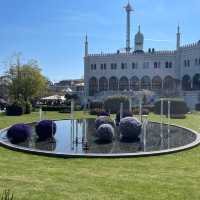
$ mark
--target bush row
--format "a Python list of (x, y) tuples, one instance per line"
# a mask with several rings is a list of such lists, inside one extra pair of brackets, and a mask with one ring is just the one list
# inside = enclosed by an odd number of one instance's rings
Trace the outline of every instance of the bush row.
[(123, 103), (123, 109), (125, 110), (129, 110), (129, 101), (128, 97), (124, 96), (113, 96), (115, 97), (110, 97), (105, 100), (104, 104), (104, 108), (106, 111), (111, 113), (112, 114), (119, 112), (120, 108), (120, 104)]
[(32, 110), (32, 106), (30, 102), (19, 101), (15, 101), (13, 104), (9, 105), (7, 105), (6, 110), (6, 114), (9, 116), (19, 116), (25, 114), (30, 114)]
[[(170, 113), (173, 115), (183, 115), (187, 114), (187, 113), (189, 110), (186, 103), (182, 100), (174, 99), (175, 100), (171, 100), (171, 106)], [(157, 114), (161, 114), (161, 100), (160, 100), (156, 102), (154, 108), (154, 112)], [(163, 114), (166, 115), (168, 114), (168, 101), (166, 98), (163, 102)]]
[[(123, 107), (124, 111), (127, 110), (129, 110), (129, 101), (128, 97), (122, 96), (115, 97), (110, 97), (106, 100), (105, 100), (104, 104), (100, 102), (94, 102), (92, 105), (91, 103), (92, 107), (90, 110), (90, 114), (95, 115), (100, 115), (98, 114), (104, 111), (108, 112), (112, 114), (118, 113), (120, 110), (120, 103), (123, 103)], [(172, 116), (176, 117), (181, 115), (185, 115), (189, 110), (186, 103), (182, 100), (178, 99), (170, 99), (171, 103), (171, 107), (170, 111)], [(161, 100), (158, 101), (154, 104), (156, 105), (146, 105), (142, 107), (142, 113), (143, 115), (147, 115), (150, 113), (148, 112), (153, 112), (157, 114), (160, 114), (161, 112)], [(166, 115), (168, 114), (168, 99), (164, 99), (163, 114)], [(133, 107), (132, 110), (133, 114), (138, 115), (139, 113), (139, 107)], [(199, 103), (196, 107), (197, 111), (199, 109), (200, 111), (200, 105)]]

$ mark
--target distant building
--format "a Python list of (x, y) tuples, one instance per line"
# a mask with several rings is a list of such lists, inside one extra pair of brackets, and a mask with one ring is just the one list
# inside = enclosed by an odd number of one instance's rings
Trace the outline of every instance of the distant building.
[(52, 94), (65, 94), (65, 93), (70, 91), (71, 92), (77, 93), (82, 92), (83, 94), (84, 88), (84, 83), (83, 79), (76, 79), (72, 80), (63, 80), (57, 83), (56, 83), (49, 85), (49, 90), (50, 90)]
[(127, 21), (126, 46), (123, 52), (118, 50), (116, 53), (111, 53), (89, 54), (88, 47), (88, 39), (86, 35), (85, 44), (84, 69), (85, 93), (87, 99), (93, 99), (98, 98), (103, 95), (104, 97), (117, 93), (127, 91), (131, 94), (132, 91), (151, 90), (155, 92), (159, 96), (182, 96), (192, 109), (199, 100), (200, 88), (200, 41), (187, 45), (181, 45), (181, 37), (180, 28), (178, 25), (176, 36), (176, 49), (169, 51), (158, 51), (153, 48), (145, 52), (143, 48), (144, 44), (144, 36), (139, 25), (138, 30), (135, 36), (135, 44), (133, 50), (130, 45), (131, 40), (130, 35), (130, 30), (131, 12), (133, 11), (132, 7), (129, 3), (125, 8), (127, 15)]

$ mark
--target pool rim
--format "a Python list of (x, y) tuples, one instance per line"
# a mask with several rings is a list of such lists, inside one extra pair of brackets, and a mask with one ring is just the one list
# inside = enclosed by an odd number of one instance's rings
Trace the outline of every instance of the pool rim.
[[(174, 124), (170, 124), (170, 126), (171, 126), (183, 129), (188, 131), (192, 133), (196, 136), (196, 138), (193, 142), (186, 145), (174, 148), (157, 151), (142, 152), (132, 153), (109, 153), (105, 154), (101, 153), (67, 153), (46, 151), (28, 148), (13, 144), (0, 140), (0, 146), (13, 151), (26, 153), (29, 154), (42, 156), (60, 158), (124, 158), (139, 157), (143, 157), (156, 156), (169, 154), (176, 153), (194, 148), (200, 145), (200, 134), (196, 131), (192, 129), (188, 128), (178, 125)], [(7, 131), (11, 126), (8, 127), (0, 130), (0, 134), (3, 132)], [(30, 123), (25, 123), (28, 125), (33, 125), (39, 122), (32, 122)], [(71, 119), (64, 119), (60, 120), (52, 120), (54, 121), (58, 121), (73, 120)], [(155, 123), (161, 125), (161, 123), (154, 121), (150, 121), (148, 122)], [(167, 123), (163, 123), (163, 125), (168, 125)], [(79, 119), (82, 120), (88, 120), (86, 119)], [(73, 119), (76, 120), (80, 120), (78, 119)]]

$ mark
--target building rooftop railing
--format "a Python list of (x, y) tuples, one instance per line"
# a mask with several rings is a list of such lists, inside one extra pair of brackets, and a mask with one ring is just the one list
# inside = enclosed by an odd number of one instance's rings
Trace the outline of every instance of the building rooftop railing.
[(145, 56), (153, 56), (168, 55), (173, 55), (177, 52), (174, 50), (170, 51), (161, 51), (147, 52), (141, 53), (133, 52), (127, 53), (121, 52), (111, 53), (107, 53), (91, 54), (87, 55), (90, 57), (104, 57), (117, 56), (121, 55), (119, 56), (137, 56), (135, 55), (140, 56), (138, 55)]

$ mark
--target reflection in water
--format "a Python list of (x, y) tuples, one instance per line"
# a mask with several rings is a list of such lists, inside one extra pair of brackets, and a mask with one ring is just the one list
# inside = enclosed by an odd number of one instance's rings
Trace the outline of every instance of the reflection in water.
[[(74, 153), (129, 153), (144, 152), (157, 151), (182, 146), (192, 142), (197, 138), (194, 134), (184, 129), (168, 125), (154, 123), (144, 120), (142, 130), (140, 137), (137, 141), (122, 141), (120, 135), (119, 128), (115, 127), (115, 138), (113, 142), (106, 144), (99, 144), (95, 135), (96, 133), (94, 120), (90, 120), (71, 120), (57, 121), (57, 130), (54, 141), (50, 140), (43, 142), (38, 142), (37, 137), (35, 133), (33, 127), (33, 133), (30, 139), (25, 143), (18, 144), (21, 146), (35, 149), (56, 152), (69, 154)], [(9, 142), (6, 137), (6, 133), (2, 133), (0, 137), (3, 140)]]
[(56, 142), (55, 138), (50, 138), (52, 139), (49, 139), (45, 141), (38, 141), (38, 139), (35, 143), (35, 148), (40, 150), (49, 151), (54, 151), (56, 148)]

